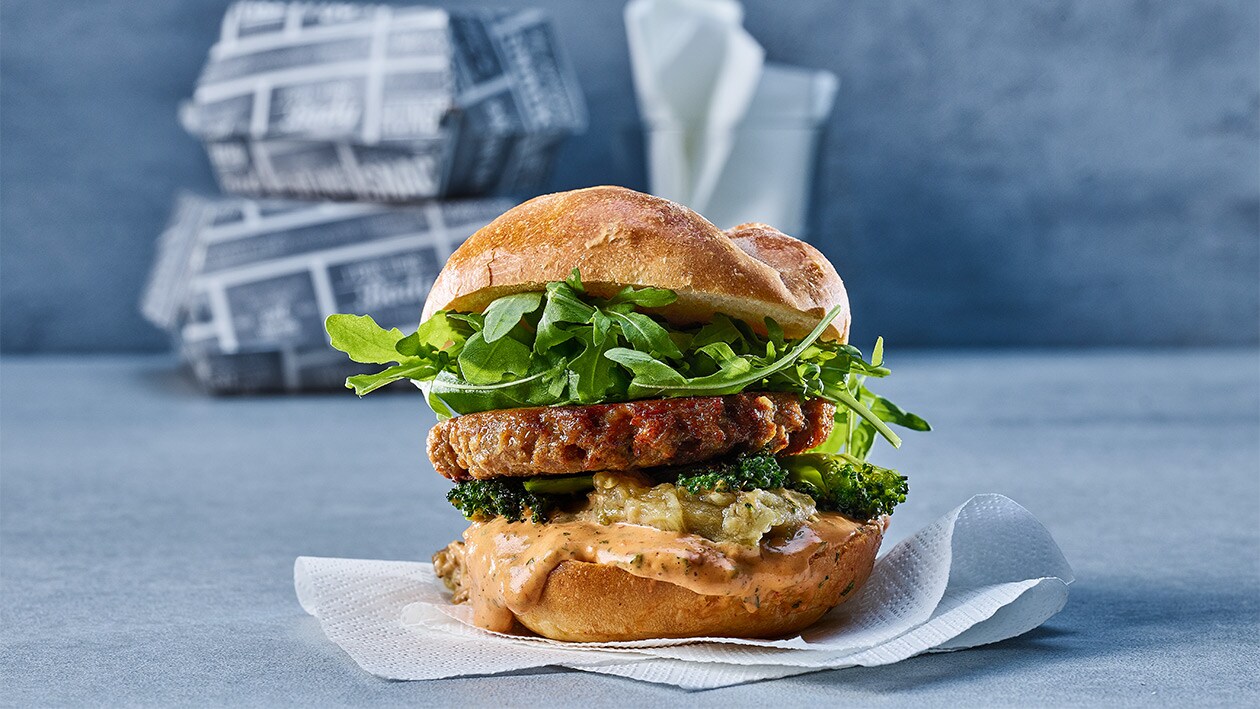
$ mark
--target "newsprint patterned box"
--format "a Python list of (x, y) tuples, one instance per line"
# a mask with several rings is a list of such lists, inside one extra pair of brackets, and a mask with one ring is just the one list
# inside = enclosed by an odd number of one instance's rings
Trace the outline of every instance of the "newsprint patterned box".
[(515, 204), (502, 198), (439, 202), (407, 207), (367, 204), (257, 201), (241, 198), (209, 199), (185, 194), (179, 198), (169, 226), (158, 241), (158, 254), (140, 307), (148, 320), (172, 333), (176, 348), (204, 388), (216, 393), (323, 390), (343, 387), (344, 377), (364, 370), (330, 347), (322, 323), (330, 313), (371, 314), (382, 326), (414, 330), (431, 284), (450, 253), (472, 233)]
[(465, 10), (330, 3), (250, 2), (231, 5), (190, 101), (181, 106), (182, 125), (204, 143), (222, 190), (237, 195), (315, 199), (345, 199), (391, 202), (532, 190), (540, 187), (562, 138), (586, 128), (585, 106), (570, 65), (563, 57), (547, 15), (539, 10)]

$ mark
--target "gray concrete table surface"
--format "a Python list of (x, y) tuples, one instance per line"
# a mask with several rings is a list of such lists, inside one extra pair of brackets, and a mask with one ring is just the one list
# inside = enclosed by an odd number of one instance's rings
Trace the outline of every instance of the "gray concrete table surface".
[(903, 704), (907, 705), (1256, 704), (1260, 690), (1260, 356), (1250, 351), (968, 353), (889, 353), (894, 373), (882, 389), (935, 423), (934, 433), (908, 436), (902, 451), (881, 450), (878, 458), (911, 476), (911, 499), (896, 513), (888, 545), (978, 492), (1002, 492), (1028, 507), (1055, 535), (1078, 575), (1066, 609), (1041, 628), (1011, 641), (957, 653), (921, 656), (887, 667), (846, 669), (698, 693), (561, 669), (423, 682), (388, 682), (363, 674), (301, 610), (292, 590), (292, 562), (299, 555), (421, 560), (461, 532), (464, 522), (442, 497), (446, 487), (423, 455), (423, 437), (434, 419), (417, 394), (397, 393), (358, 400), (351, 394), (215, 399), (196, 392), (164, 357), (7, 358), (0, 362), (0, 666), (0, 701), (8, 705), (637, 705), (655, 703), (709, 705)]

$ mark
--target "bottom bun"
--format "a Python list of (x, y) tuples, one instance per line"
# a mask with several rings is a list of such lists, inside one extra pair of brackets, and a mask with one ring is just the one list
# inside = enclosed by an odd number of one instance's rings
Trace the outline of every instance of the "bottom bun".
[(617, 567), (572, 560), (561, 562), (551, 572), (536, 605), (516, 613), (520, 623), (537, 634), (556, 640), (587, 642), (606, 642), (661, 638), (712, 637), (766, 638), (795, 634), (819, 620), (828, 610), (856, 596), (870, 575), (885, 530), (882, 522), (872, 521), (861, 525), (839, 550), (828, 549), (810, 559), (811, 570), (818, 569), (823, 579), (818, 585), (763, 591), (752, 604), (737, 596), (702, 595), (672, 583), (636, 576)]

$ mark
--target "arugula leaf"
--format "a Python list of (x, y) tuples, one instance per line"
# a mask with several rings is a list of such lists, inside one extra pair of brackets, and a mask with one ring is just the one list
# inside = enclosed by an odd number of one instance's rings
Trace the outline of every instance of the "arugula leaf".
[(864, 404), (845, 387), (834, 391), (827, 392), (825, 396), (843, 404), (871, 425), (887, 440), (896, 448), (900, 448), (901, 442), (900, 437), (880, 419)]
[(894, 403), (883, 397), (867, 391), (863, 388), (863, 400), (868, 401), (868, 405), (871, 411), (882, 420), (891, 423), (916, 431), (931, 431), (931, 426), (927, 421), (915, 414), (906, 411)]
[(616, 294), (607, 301), (609, 305), (627, 304), (645, 308), (663, 307), (677, 301), (677, 294), (670, 290), (650, 287), (636, 288), (632, 286), (625, 286)]
[(696, 352), (704, 354), (714, 361), (715, 364), (720, 365), (737, 360), (746, 362), (748, 361), (738, 356), (733, 350), (730, 345), (725, 342), (714, 342), (695, 348)]
[(871, 424), (859, 418), (852, 426), (845, 452), (861, 460), (865, 460), (875, 440), (877, 432)]
[[(687, 380), (672, 367), (644, 352), (625, 348), (613, 348), (605, 351), (605, 357), (629, 369), (635, 376), (635, 380), (644, 379), (674, 385), (685, 385)], [(635, 387), (632, 381), (631, 388)]]
[(773, 345), (773, 348), (767, 346), (767, 356), (774, 356), (785, 348), (785, 336), (781, 326), (772, 318), (766, 316), (765, 323), (769, 339), (768, 345)]
[(484, 326), (484, 318), (482, 314), (478, 313), (464, 313), (446, 312), (445, 314), (448, 319), (463, 323), (469, 332), (478, 332), (482, 330)]
[(849, 444), (850, 440), (849, 417), (847, 410), (838, 407), (835, 413), (833, 427), (827, 438), (820, 444), (809, 452), (836, 454), (844, 450)]
[(360, 397), (391, 383), (404, 379), (426, 379), (435, 375), (436, 371), (432, 364), (428, 362), (411, 363), (396, 365), (374, 374), (355, 375), (347, 379), (347, 388), (352, 388)]
[(644, 352), (677, 360), (682, 358), (682, 353), (674, 342), (670, 339), (668, 331), (648, 316), (637, 312), (622, 312), (611, 310), (607, 314), (619, 324), (620, 328), (635, 349)]
[(732, 376), (723, 372), (680, 382), (668, 377), (656, 377), (651, 372), (661, 370), (644, 368), (642, 372), (636, 371), (630, 386), (631, 394), (674, 396), (704, 396), (736, 393), (789, 366), (821, 335), (823, 331), (842, 310), (842, 306), (835, 306), (819, 323), (813, 330), (782, 357), (772, 363), (759, 367), (754, 367), (742, 374)]
[(499, 298), (492, 302), (485, 310), (483, 335), (486, 342), (493, 343), (506, 335), (518, 324), (525, 315), (535, 312), (541, 304), (543, 294), (536, 292), (509, 295)]
[(620, 384), (615, 363), (604, 355), (611, 347), (613, 340), (608, 329), (601, 332), (600, 327), (595, 327), (581, 354), (570, 362), (569, 367), (572, 374), (570, 398), (581, 404), (597, 403), (605, 400), (610, 391)]
[(397, 328), (386, 330), (382, 328), (369, 316), (337, 315), (328, 316), (325, 326), (333, 346), (349, 355), (352, 360), (365, 363), (386, 364), (393, 362), (399, 363), (378, 373), (353, 376), (347, 379), (346, 385), (361, 396), (401, 379), (426, 379), (436, 375), (442, 366), (443, 359), (436, 350), (425, 345), (423, 350), (416, 348), (414, 357), (398, 351), (399, 343), (406, 339)]
[(484, 330), (470, 337), (459, 354), (458, 362), (461, 373), (469, 383), (477, 385), (495, 384), (501, 382), (508, 374), (523, 375), (529, 371), (531, 362), (530, 348), (510, 337), (505, 337), (492, 342), (486, 340), (486, 331)]
[(603, 312), (597, 310), (592, 319), (593, 331), (593, 337), (596, 342), (606, 342), (609, 338), (614, 324), (610, 316)]
[(435, 350), (446, 350), (453, 356), (457, 356), (459, 350), (473, 330), (465, 322), (449, 317), (447, 313), (439, 311), (419, 326), (416, 332), (403, 338), (396, 343), (395, 348), (398, 353), (407, 356), (422, 356)]
[(747, 359), (737, 356), (729, 345), (723, 342), (713, 342), (695, 350), (706, 355), (717, 365), (717, 369), (729, 376), (738, 376), (746, 373), (752, 368), (752, 364)]
[(395, 347), (398, 342), (404, 338), (402, 332), (396, 328), (386, 330), (378, 325), (372, 317), (365, 315), (361, 316), (342, 314), (333, 314), (326, 319), (325, 328), (329, 335), (333, 347), (345, 353), (355, 362), (374, 364), (386, 364), (400, 361), (400, 356)]
[(573, 333), (561, 327), (562, 323), (584, 324), (591, 322), (597, 312), (596, 308), (580, 299), (575, 289), (567, 282), (553, 282), (546, 285), (546, 304), (537, 327), (534, 351), (543, 355), (554, 346), (573, 338)]
[[(474, 385), (449, 372), (440, 372), (430, 381), (428, 395), (431, 407), (435, 399), (449, 415), (460, 415), (477, 411), (547, 405), (551, 404), (563, 394), (567, 381), (564, 370), (558, 369), (541, 371), (519, 379), (488, 385)], [(433, 410), (442, 412), (436, 405)]]
[(713, 321), (705, 325), (694, 335), (691, 343), (692, 347), (699, 348), (711, 343), (720, 342), (727, 344), (740, 354), (748, 354), (748, 346), (743, 334), (734, 324), (730, 318), (722, 314), (714, 315)]

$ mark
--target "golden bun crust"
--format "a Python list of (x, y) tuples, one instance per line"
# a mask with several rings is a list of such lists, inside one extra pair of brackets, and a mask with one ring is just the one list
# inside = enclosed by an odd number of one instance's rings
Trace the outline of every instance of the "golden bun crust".
[(558, 640), (581, 642), (607, 642), (659, 638), (710, 637), (777, 637), (795, 634), (816, 622), (830, 609), (856, 596), (872, 571), (885, 527), (879, 521), (863, 524), (836, 555), (834, 548), (815, 556), (810, 563), (828, 567), (821, 585), (762, 594), (759, 605), (750, 608), (737, 596), (702, 595), (668, 582), (635, 576), (616, 567), (578, 561), (563, 561), (551, 572), (537, 605), (516, 616), (521, 624), (539, 635)]
[(764, 224), (744, 224), (724, 232), (693, 211), (671, 201), (619, 187), (603, 186), (540, 196), (511, 209), (474, 234), (454, 252), (435, 281), (423, 311), (425, 320), (438, 310), (479, 312), (495, 299), (512, 293), (541, 290), (546, 282), (564, 280), (576, 266), (589, 292), (607, 298), (626, 285), (668, 288), (678, 293), (677, 302), (654, 311), (675, 324), (703, 323), (719, 312), (744, 320), (763, 333), (765, 316), (774, 317), (790, 338), (806, 335), (833, 306), (844, 306), (822, 338), (847, 342), (850, 319), (847, 291), (832, 265), (813, 247)]

